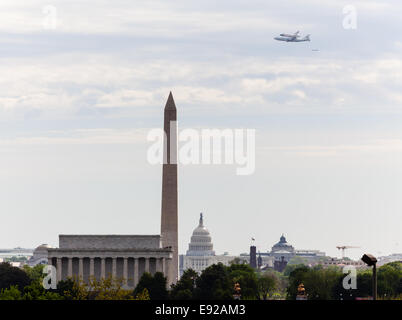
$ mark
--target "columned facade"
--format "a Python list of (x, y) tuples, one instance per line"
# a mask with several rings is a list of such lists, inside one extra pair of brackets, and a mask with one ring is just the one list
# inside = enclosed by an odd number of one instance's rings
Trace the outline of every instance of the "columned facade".
[[(49, 263), (56, 267), (57, 275), (57, 281), (64, 280), (68, 278), (79, 278), (83, 280), (87, 283), (90, 278), (94, 278), (97, 280), (111, 276), (115, 278), (123, 279), (124, 283), (127, 287), (135, 287), (140, 279), (143, 272), (147, 272), (153, 274), (156, 272), (160, 272), (165, 273), (165, 262), (171, 260), (171, 256), (163, 254), (157, 256), (154, 252), (152, 255), (127, 253), (123, 254), (116, 252), (117, 256), (113, 257), (100, 256), (99, 252), (78, 255), (77, 253), (57, 252), (58, 257), (50, 256), (49, 259)], [(108, 258), (113, 260), (112, 272), (106, 273), (102, 267)], [(101, 270), (97, 275), (95, 272), (94, 262), (97, 257), (101, 262)], [(63, 275), (61, 263), (61, 259), (67, 259), (68, 263), (68, 270)], [(74, 273), (73, 268), (74, 261), (78, 259), (79, 263), (78, 273)], [(145, 261), (144, 270), (140, 273), (139, 266), (139, 261), (141, 260)], [(84, 277), (84, 267), (89, 270), (88, 276)], [(134, 262), (130, 268), (128, 263), (130, 258)], [(120, 257), (122, 262), (118, 261)]]
[[(161, 272), (168, 277), (169, 286), (174, 280), (169, 277), (169, 270), (172, 260), (172, 250), (167, 248), (161, 248), (156, 245), (160, 241), (159, 236), (61, 236), (60, 248), (56, 249), (49, 249), (48, 256), (49, 263), (56, 267), (57, 281), (64, 280), (68, 278), (80, 278), (87, 284), (91, 278), (98, 280), (102, 278), (113, 277), (118, 279), (122, 279), (126, 288), (131, 289), (135, 288), (144, 271), (153, 274), (156, 272)], [(155, 248), (135, 248), (134, 244), (130, 243), (132, 239), (137, 242), (137, 246), (141, 246), (141, 240), (145, 238), (149, 242), (144, 242), (142, 246), (148, 245), (148, 247), (152, 247), (152, 241), (154, 241)], [(75, 240), (80, 237), (82, 238), (81, 248), (68, 248), (69, 244), (75, 247), (77, 243), (69, 243), (68, 238)], [(115, 248), (102, 248), (104, 237), (108, 238), (108, 245)], [(124, 244), (124, 240), (129, 243)]]

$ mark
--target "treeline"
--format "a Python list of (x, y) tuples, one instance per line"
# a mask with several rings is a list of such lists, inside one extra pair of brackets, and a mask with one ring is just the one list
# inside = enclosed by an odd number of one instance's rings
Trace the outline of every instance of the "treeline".
[[(296, 299), (298, 284), (303, 283), (309, 300), (354, 300), (357, 298), (363, 298), (372, 297), (372, 269), (366, 269), (358, 270), (356, 276), (356, 289), (344, 289), (343, 285), (343, 281), (346, 276), (339, 267), (334, 267), (324, 268), (320, 265), (312, 268), (302, 265), (292, 266), (292, 270), (287, 269), (289, 283), (287, 289), (287, 299)], [(377, 283), (378, 297), (381, 299), (402, 299), (402, 262), (393, 262), (384, 265), (377, 270)]]
[(147, 272), (143, 274), (134, 290), (125, 289), (123, 279), (117, 279), (110, 277), (99, 281), (93, 278), (87, 284), (78, 279), (69, 279), (58, 282), (57, 289), (43, 289), (43, 265), (38, 265), (32, 268), (25, 266), (23, 270), (3, 262), (0, 266), (0, 300), (114, 300), (144, 300), (191, 299), (228, 300), (233, 299), (235, 294), (234, 285), (239, 284), (241, 299), (256, 299), (281, 298), (285, 294), (286, 286), (282, 276), (278, 272), (257, 273), (249, 266), (245, 264), (233, 264), (228, 267), (222, 264), (212, 265), (199, 275), (193, 270), (186, 270), (180, 280), (168, 290), (167, 285), (167, 280), (162, 273), (158, 272), (153, 275)]
[[(43, 279), (42, 266), (36, 266), (32, 268), (26, 266), (22, 269), (13, 267), (5, 262), (0, 267), (0, 300), (48, 300), (52, 299), (67, 300), (204, 300), (230, 300), (236, 298), (252, 300), (285, 299), (294, 300), (298, 293), (297, 288), (302, 282), (309, 300), (342, 300), (368, 297), (372, 296), (372, 269), (365, 269), (357, 272), (357, 289), (343, 289), (343, 282), (346, 275), (337, 267), (323, 268), (322, 266), (310, 267), (303, 265), (288, 265), (282, 274), (272, 270), (261, 272), (257, 272), (246, 264), (234, 264), (227, 266), (216, 264), (206, 268), (200, 275), (192, 270), (186, 270), (178, 282), (167, 289), (167, 280), (162, 273), (157, 272), (153, 275), (147, 273), (143, 274), (134, 290), (127, 290), (124, 286), (123, 279), (106, 278), (99, 281), (93, 278), (87, 284), (78, 279), (69, 279), (59, 282), (56, 289), (45, 290), (42, 284)], [(378, 268), (378, 296), (383, 299), (400, 299), (402, 295), (402, 262), (393, 262)]]

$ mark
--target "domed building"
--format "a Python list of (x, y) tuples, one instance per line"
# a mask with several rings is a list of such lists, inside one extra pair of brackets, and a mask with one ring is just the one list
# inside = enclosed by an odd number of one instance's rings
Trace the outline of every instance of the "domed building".
[(203, 215), (201, 212), (200, 216), (199, 223), (198, 227), (194, 229), (189, 245), (189, 249), (187, 251), (186, 256), (213, 256), (216, 254), (213, 250), (213, 246), (212, 239), (208, 230), (203, 223)]
[(293, 246), (287, 242), (285, 236), (282, 234), (281, 238), (280, 236), (280, 241), (273, 246), (271, 251), (270, 256), (274, 258), (274, 269), (277, 271), (282, 272), (285, 268), (287, 264), (290, 260), (295, 254), (295, 250)]
[(213, 249), (213, 245), (211, 236), (209, 231), (204, 225), (204, 220), (203, 215), (201, 212), (198, 226), (194, 230), (192, 234), (188, 249), (185, 255), (179, 255), (179, 261), (180, 277), (186, 269), (192, 269), (197, 272), (200, 273), (209, 266), (220, 262), (226, 265), (229, 265), (229, 262), (235, 259), (235, 256), (230, 256), (226, 254), (222, 255), (216, 255)]
[(287, 242), (285, 236), (282, 234), (281, 238), (280, 236), (280, 241), (273, 246), (271, 251), (271, 255), (275, 257), (278, 256), (293, 256), (295, 252), (295, 251), (294, 247)]
[(32, 267), (39, 264), (48, 264), (48, 249), (53, 248), (53, 247), (47, 244), (43, 244), (39, 246), (33, 251), (33, 254), (28, 261), (28, 265)]

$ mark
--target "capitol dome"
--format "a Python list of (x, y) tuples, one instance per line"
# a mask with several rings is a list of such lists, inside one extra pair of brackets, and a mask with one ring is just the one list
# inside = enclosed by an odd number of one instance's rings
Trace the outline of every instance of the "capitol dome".
[(216, 254), (213, 250), (212, 237), (211, 239), (210, 232), (206, 228), (203, 223), (203, 215), (201, 212), (200, 216), (199, 223), (198, 227), (194, 229), (189, 245), (189, 249), (187, 251), (186, 256), (213, 256)]

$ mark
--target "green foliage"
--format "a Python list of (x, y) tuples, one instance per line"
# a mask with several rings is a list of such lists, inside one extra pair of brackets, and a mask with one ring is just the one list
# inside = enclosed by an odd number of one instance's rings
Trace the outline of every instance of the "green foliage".
[(337, 299), (334, 288), (339, 285), (340, 281), (344, 276), (342, 272), (339, 268), (324, 268), (321, 266), (317, 266), (313, 268), (310, 268), (303, 266), (292, 271), (289, 276), (289, 285), (287, 290), (288, 298), (294, 300), (296, 297), (299, 284), (303, 283), (309, 300), (328, 300)]
[(56, 293), (48, 290), (45, 290), (41, 282), (34, 281), (29, 285), (24, 287), (23, 291), (23, 295), (22, 299), (25, 300), (61, 300), (64, 298), (63, 297)]
[(62, 285), (63, 287), (57, 290), (64, 290), (63, 295), (65, 299), (70, 300), (134, 300), (134, 296), (132, 294), (132, 290), (128, 290), (124, 288), (124, 280), (121, 278), (112, 277), (110, 274), (108, 277), (97, 280), (94, 276), (90, 277), (88, 283), (85, 282), (80, 278), (67, 279)]
[(252, 268), (247, 264), (231, 264), (227, 269), (230, 280), (231, 286), (227, 289), (231, 290), (235, 283), (239, 283), (241, 290), (241, 299), (255, 299), (259, 297), (257, 278), (256, 274), (253, 268)]
[(67, 300), (72, 300), (73, 298), (71, 297), (76, 297), (78, 294), (77, 287), (76, 289), (75, 283), (71, 278), (67, 278), (69, 279), (59, 281), (57, 284), (57, 289), (51, 291), (56, 293), (63, 297), (63, 298)]
[[(286, 295), (287, 299), (296, 299), (298, 285), (303, 283), (309, 300), (354, 299), (358, 297), (368, 297), (372, 295), (372, 268), (360, 269), (357, 274), (357, 289), (344, 289), (342, 283), (345, 275), (340, 267), (331, 267), (325, 268), (321, 265), (310, 267), (303, 265), (288, 265), (283, 274), (272, 270), (257, 274), (249, 265), (232, 263), (227, 267), (220, 263), (209, 267), (199, 275), (193, 270), (186, 270), (180, 280), (171, 287), (170, 296), (166, 288), (167, 281), (163, 274), (158, 272), (153, 276), (148, 273), (144, 273), (134, 291), (125, 289), (123, 279), (109, 277), (99, 281), (92, 277), (87, 284), (80, 279), (69, 279), (58, 282), (57, 289), (53, 290), (45, 290), (42, 284), (43, 276), (43, 265), (32, 267), (25, 266), (21, 269), (13, 267), (8, 263), (0, 263), (0, 300), (56, 300), (60, 299), (83, 300), (164, 300), (168, 298), (178, 300), (198, 299), (215, 300), (233, 300), (234, 284), (239, 283), (241, 290), (241, 299), (281, 299)], [(402, 262), (393, 262), (378, 268), (378, 299), (402, 299)]]
[(8, 288), (0, 290), (0, 300), (22, 300), (21, 292), (19, 291), (17, 286), (13, 286), (13, 285)]
[[(294, 269), (289, 276), (289, 285), (287, 289), (288, 299), (295, 299), (297, 294), (297, 287), (300, 283), (304, 284), (307, 293), (310, 300), (351, 299), (358, 297), (368, 297), (372, 296), (372, 269), (367, 269), (359, 270), (357, 274), (357, 289), (344, 289), (342, 283), (345, 276), (340, 268), (336, 267), (323, 268), (322, 266), (317, 266), (313, 268), (304, 266)], [(383, 299), (395, 297), (399, 297), (402, 293), (402, 262), (393, 262), (378, 268), (377, 277), (377, 285), (378, 297)]]
[(45, 275), (43, 272), (43, 270), (45, 266), (41, 264), (39, 264), (33, 267), (26, 265), (23, 266), (23, 269), (31, 280), (31, 281), (42, 282), (42, 281), (45, 276)]
[(0, 289), (4, 289), (9, 288), (12, 286), (16, 286), (19, 288), (23, 288), (31, 283), (31, 280), (27, 274), (27, 273), (20, 269), (16, 267), (11, 266), (9, 263), (0, 263)]
[(300, 268), (305, 267), (305, 265), (303, 264), (292, 264), (294, 265), (287, 264), (287, 265), (283, 271), (284, 276), (288, 277), (292, 272), (293, 271)]
[(307, 266), (301, 265), (297, 267), (294, 270), (290, 271), (288, 280), (289, 284), (287, 290), (287, 298), (291, 300), (295, 300), (298, 292), (297, 289), (299, 285), (299, 284), (304, 283), (305, 278), (307, 274), (310, 270)]
[(307, 275), (304, 281), (305, 288), (308, 295), (308, 300), (330, 300), (335, 299), (333, 292), (333, 288), (339, 283), (339, 279), (344, 276), (340, 270), (330, 269), (331, 268), (326, 269), (322, 268), (323, 269), (312, 269)]
[(145, 272), (140, 279), (134, 291), (134, 296), (141, 294), (146, 288), (149, 293), (150, 300), (166, 300), (168, 297), (167, 284), (167, 280), (161, 272), (156, 272), (153, 277), (149, 272)]
[(257, 280), (258, 288), (258, 298), (263, 300), (267, 300), (268, 298), (273, 292), (276, 288), (279, 281), (277, 279), (273, 274), (265, 273), (258, 275), (258, 282)]
[(5, 258), (4, 261), (5, 262), (24, 262), (28, 261), (27, 257), (23, 256), (13, 256), (9, 258)]
[(136, 295), (134, 299), (135, 300), (150, 300), (150, 298), (148, 290), (145, 287), (144, 290)]
[(232, 283), (227, 269), (222, 263), (218, 263), (210, 266), (203, 271), (201, 275), (197, 278), (196, 282), (195, 299), (216, 300), (229, 300), (233, 298), (233, 283)]
[(24, 287), (23, 291), (19, 291), (17, 286), (12, 286), (9, 288), (0, 290), (0, 300), (61, 300), (64, 298), (56, 293), (45, 290), (41, 284), (37, 282), (33, 282), (29, 285)]
[(289, 261), (287, 265), (291, 266), (294, 265), (306, 265), (308, 264), (308, 260), (307, 259), (300, 256), (293, 256)]
[(243, 259), (239, 257), (235, 257), (233, 260), (229, 261), (229, 265), (236, 264), (234, 265), (243, 264), (247, 264), (247, 260), (245, 259)]
[(171, 286), (170, 297), (171, 299), (176, 300), (188, 300), (192, 299), (194, 294), (195, 288), (195, 284), (198, 277), (198, 273), (191, 269), (187, 269), (189, 270), (185, 270), (182, 276), (179, 281)]
[(385, 265), (379, 268), (378, 273), (378, 294), (381, 296), (386, 296), (390, 297), (397, 296), (402, 294), (402, 262), (392, 262)]

